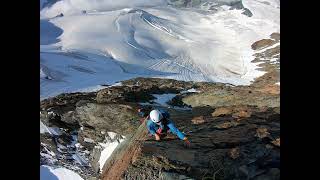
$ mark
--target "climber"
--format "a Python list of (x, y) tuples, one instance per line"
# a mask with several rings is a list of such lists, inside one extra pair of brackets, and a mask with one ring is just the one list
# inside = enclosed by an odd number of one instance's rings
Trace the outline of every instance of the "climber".
[(161, 110), (153, 109), (147, 117), (146, 119), (147, 121), (147, 128), (150, 134), (154, 135), (156, 140), (159, 141), (163, 137), (165, 137), (168, 132), (173, 134), (177, 135), (179, 139), (184, 140), (186, 146), (189, 147), (190, 147), (190, 143), (186, 136), (180, 131), (176, 128), (172, 120), (168, 119), (170, 118), (170, 114), (168, 112)]

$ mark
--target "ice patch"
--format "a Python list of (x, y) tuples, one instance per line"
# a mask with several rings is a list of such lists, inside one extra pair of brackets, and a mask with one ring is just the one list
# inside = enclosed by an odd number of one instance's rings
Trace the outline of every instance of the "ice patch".
[(55, 127), (47, 127), (40, 119), (40, 133), (45, 134), (43, 133), (48, 133), (52, 135), (58, 136), (61, 135), (61, 132), (59, 128)]
[(41, 119), (40, 121), (40, 133), (45, 134), (43, 133), (47, 133), (51, 134), (51, 133), (47, 126), (41, 122)]
[(168, 106), (167, 102), (173, 99), (176, 95), (177, 94), (152, 94), (152, 97), (153, 95), (156, 99), (152, 101), (154, 102), (161, 105), (166, 106)]

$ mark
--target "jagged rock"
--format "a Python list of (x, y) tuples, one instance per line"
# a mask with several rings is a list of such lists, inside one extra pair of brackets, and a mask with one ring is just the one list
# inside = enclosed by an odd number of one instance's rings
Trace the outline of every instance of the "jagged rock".
[(102, 136), (101, 131), (110, 131), (118, 133), (123, 135), (133, 133), (140, 124), (138, 120), (139, 118), (137, 114), (137, 107), (130, 107), (129, 105), (113, 104), (103, 104), (89, 103), (85, 106), (77, 107), (75, 111), (75, 116), (78, 120), (80, 124), (88, 127), (92, 127), (95, 129), (89, 128), (85, 128), (81, 133), (87, 132), (86, 137), (93, 139), (98, 139)]
[[(210, 172), (205, 176), (212, 177), (215, 172), (218, 179), (224, 177), (234, 179), (239, 170), (235, 167), (248, 158), (254, 158), (267, 156), (265, 145), (257, 146), (258, 141), (254, 141), (254, 137), (257, 127), (254, 123), (260, 122), (258, 120), (250, 119), (240, 124), (232, 117), (234, 120), (224, 122), (225, 117), (217, 117), (214, 123), (210, 121), (204, 124), (197, 124), (197, 128), (191, 125), (194, 115), (202, 115), (203, 120), (211, 116), (214, 108), (208, 107), (195, 108), (190, 112), (182, 112), (171, 109), (169, 110), (178, 128), (185, 132), (192, 129), (192, 133), (188, 136), (192, 144), (191, 149), (184, 149), (183, 142), (176, 138), (176, 137), (159, 142), (148, 141), (142, 141), (142, 137), (147, 138), (149, 137), (138, 133), (142, 131), (136, 131), (137, 128), (129, 130), (134, 124), (126, 115), (135, 116), (136, 112), (136, 107), (128, 104), (105, 104), (87, 103), (87, 104), (76, 108), (73, 114), (81, 122), (82, 130), (79, 131), (79, 142), (87, 149), (87, 145), (83, 143), (83, 138), (90, 138), (98, 142), (98, 139), (104, 137), (106, 133), (102, 134), (101, 132), (108, 132), (110, 129), (131, 132), (137, 132), (140, 136), (139, 141), (128, 140), (126, 144), (135, 150), (129, 152), (124, 151), (116, 156), (115, 159), (122, 159), (123, 154), (133, 164), (118, 164), (121, 168), (116, 173), (115, 167), (111, 167), (111, 174), (123, 172), (125, 179), (134, 179), (138, 177), (145, 177), (141, 179), (160, 179), (160, 174), (164, 169), (177, 172), (177, 174), (196, 179), (203, 176), (206, 172)], [(236, 107), (234, 112), (248, 108), (252, 111), (255, 118), (257, 113), (261, 113), (261, 117), (268, 119), (269, 115), (262, 115), (263, 113), (272, 114), (276, 113), (274, 109), (247, 107)], [(91, 165), (95, 172), (99, 172), (99, 165), (97, 162), (99, 150), (92, 147), (90, 159)], [(248, 177), (258, 176), (263, 171), (253, 168), (251, 164), (248, 168)], [(222, 127), (219, 131), (212, 130), (217, 125)], [(226, 160), (213, 160), (207, 157), (213, 157)], [(242, 153), (240, 157), (240, 149), (236, 147), (241, 146)], [(141, 146), (134, 143), (135, 142), (143, 143)], [(225, 159), (226, 156), (231, 157), (229, 161)], [(130, 123), (125, 126), (121, 123)], [(120, 123), (115, 126), (112, 123)], [(216, 165), (218, 161), (223, 163)], [(213, 161), (214, 166), (210, 165)], [(254, 146), (255, 150), (251, 150)], [(109, 165), (106, 165), (107, 170)], [(225, 169), (223, 171), (218, 169)]]
[(184, 82), (171, 79), (150, 78), (144, 78), (138, 77), (140, 78), (136, 78), (129, 80), (123, 81), (122, 84), (128, 86), (132, 86), (137, 85), (144, 88), (144, 89), (148, 89), (153, 93), (157, 94), (168, 93), (177, 93), (183, 90), (188, 89), (195, 88), (196, 86), (191, 82)]
[(252, 17), (253, 14), (252, 13), (248, 8), (244, 8), (244, 12), (241, 13), (249, 17)]
[(229, 156), (233, 159), (237, 159), (240, 155), (240, 150), (237, 146), (237, 148), (232, 148), (229, 152)]
[(61, 115), (61, 121), (74, 126), (74, 127), (79, 128), (79, 123), (75, 117), (74, 119), (74, 111), (69, 111)]
[(273, 33), (269, 36), (274, 40), (279, 41), (280, 39), (280, 33)]
[[(97, 99), (96, 97), (98, 103), (123, 102), (123, 101), (130, 102), (146, 102), (151, 100), (155, 98), (151, 94), (177, 93), (183, 90), (193, 87), (192, 83), (186, 83), (188, 82), (183, 83), (175, 80), (166, 79), (148, 78), (135, 78), (135, 79), (124, 81), (122, 82), (123, 86), (117, 86), (111, 87), (101, 90), (97, 94)], [(177, 103), (182, 105), (178, 98), (175, 102), (171, 103)]]
[(196, 117), (191, 120), (193, 124), (202, 124), (206, 122), (203, 116), (198, 116), (200, 117)]
[(64, 133), (63, 134), (57, 137), (56, 138), (57, 143), (62, 144), (60, 145), (66, 146), (70, 144), (71, 144), (72, 140), (73, 140), (72, 136)]
[(49, 98), (44, 100), (40, 102), (40, 109), (46, 110), (49, 111), (49, 110), (59, 114), (62, 114), (66, 112), (74, 110), (75, 108), (76, 103), (81, 100), (83, 101), (86, 100), (91, 102), (95, 102), (96, 92), (91, 92), (89, 93), (79, 93), (61, 94), (55, 97)]
[(215, 109), (215, 110), (212, 114), (213, 117), (225, 116), (226, 115), (231, 114), (232, 110), (224, 107), (222, 107)]
[(121, 87), (110, 87), (112, 88), (107, 88), (99, 91), (96, 98), (98, 103), (113, 102), (119, 101), (122, 100), (123, 102), (124, 98), (124, 94), (125, 92), (123, 88)]
[(280, 54), (280, 46), (280, 45), (273, 48), (269, 49), (264, 52), (264, 56), (271, 57), (273, 57), (279, 54)]
[(100, 168), (99, 159), (101, 154), (102, 148), (99, 146), (95, 146), (90, 154), (89, 161), (90, 159), (90, 163), (92, 166), (94, 171), (99, 173), (100, 172)]
[(255, 136), (260, 138), (261, 139), (262, 139), (269, 136), (271, 134), (269, 133), (267, 128), (258, 128), (256, 131), (256, 135)]
[[(185, 97), (181, 100), (186, 104), (190, 105), (193, 107), (211, 106), (216, 108), (220, 107), (237, 106), (241, 106), (246, 105), (262, 107), (266, 106), (271, 107), (280, 107), (280, 98), (278, 94), (270, 94), (267, 92), (261, 92), (261, 91), (253, 93), (249, 93), (249, 89), (253, 89), (250, 87), (225, 87), (225, 89), (216, 89), (208, 90), (207, 92), (194, 94)], [(262, 87), (257, 86), (256, 89), (261, 89)], [(247, 94), (251, 94), (250, 96)]]
[(236, 106), (232, 106), (227, 108), (225, 107), (220, 107), (216, 108), (214, 112), (212, 114), (213, 117), (220, 117), (228, 115), (232, 115), (233, 118), (238, 119), (247, 118), (251, 116), (251, 109), (255, 107), (239, 106), (241, 107)]
[(92, 102), (89, 100), (80, 100), (74, 105), (77, 107), (83, 106), (86, 105), (86, 104)]
[(235, 121), (230, 121), (232, 122), (227, 122), (219, 124), (215, 126), (217, 129), (228, 129), (229, 128), (239, 126), (237, 125), (241, 124)]
[(61, 115), (54, 113), (48, 113), (48, 125), (51, 126), (55, 126), (60, 127), (65, 129), (69, 129), (70, 131), (79, 129), (80, 127), (79, 122), (77, 120), (73, 119), (73, 116), (69, 117), (67, 116), (69, 115), (64, 116), (64, 114), (62, 119)]
[(280, 147), (280, 138), (276, 138), (276, 139), (272, 141), (272, 144), (278, 147)]
[(151, 89), (146, 90), (145, 88), (138, 86), (114, 86), (116, 87), (112, 87), (101, 90), (97, 93), (97, 102), (100, 103), (120, 102), (125, 102), (123, 101), (130, 102), (145, 102), (154, 99), (154, 98), (151, 94), (151, 92), (155, 92), (157, 90), (149, 90)]
[(252, 44), (251, 46), (253, 50), (257, 50), (262, 49), (268, 46), (270, 46), (276, 43), (276, 41), (269, 39), (264, 39), (260, 40)]
[(250, 112), (246, 110), (240, 110), (240, 111), (233, 114), (232, 117), (237, 118), (235, 119), (243, 118), (247, 118), (251, 116), (251, 112)]

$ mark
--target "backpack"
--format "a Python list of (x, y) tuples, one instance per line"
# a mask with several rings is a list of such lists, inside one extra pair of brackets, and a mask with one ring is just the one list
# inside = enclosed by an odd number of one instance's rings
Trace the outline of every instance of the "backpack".
[(163, 117), (164, 118), (168, 120), (170, 117), (170, 115), (167, 111), (163, 110), (159, 110), (161, 113)]
[(159, 108), (159, 110), (161, 113), (163, 117), (163, 120), (162, 121), (164, 125), (168, 124), (170, 116), (170, 114), (166, 111), (161, 109), (161, 111)]

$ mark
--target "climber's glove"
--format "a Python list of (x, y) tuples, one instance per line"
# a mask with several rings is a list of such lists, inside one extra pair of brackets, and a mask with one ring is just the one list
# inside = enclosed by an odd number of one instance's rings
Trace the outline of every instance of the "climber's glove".
[(155, 137), (156, 141), (160, 141), (160, 134), (159, 136), (156, 132), (155, 135)]
[(183, 140), (184, 140), (184, 145), (189, 148), (190, 146), (190, 142), (187, 138), (186, 136)]

